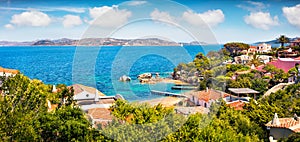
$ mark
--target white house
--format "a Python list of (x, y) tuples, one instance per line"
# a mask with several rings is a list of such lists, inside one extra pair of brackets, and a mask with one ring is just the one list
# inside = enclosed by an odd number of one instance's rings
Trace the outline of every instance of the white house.
[[(74, 97), (73, 99), (78, 101), (87, 100), (94, 100), (100, 97), (101, 96), (106, 96), (103, 93), (96, 89), (92, 87), (85, 86), (80, 84), (76, 84), (72, 85), (72, 86), (74, 90)], [(98, 96), (95, 95), (97, 94)]]
[(234, 59), (236, 63), (245, 64), (249, 61), (251, 60), (250, 56), (246, 55), (242, 55), (234, 57)]
[(4, 67), (0, 67), (0, 76), (4, 76), (9, 77), (10, 76), (14, 76), (20, 72), (18, 70), (3, 68)]
[(262, 62), (266, 64), (267, 63), (271, 61), (273, 57), (268, 55), (258, 55), (258, 59)]
[(270, 44), (262, 43), (263, 44), (259, 44), (257, 47), (257, 53), (268, 53), (272, 51), (271, 45)]

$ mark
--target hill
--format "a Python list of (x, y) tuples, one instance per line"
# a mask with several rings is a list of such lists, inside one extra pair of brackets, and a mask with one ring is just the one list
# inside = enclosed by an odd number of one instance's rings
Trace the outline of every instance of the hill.
[[(254, 43), (255, 44), (267, 43), (268, 44), (279, 44), (277, 41), (277, 39), (273, 39), (275, 40), (263, 41), (262, 41)], [(294, 37), (296, 38), (289, 38), (290, 41), (292, 41), (298, 38), (299, 37)]]
[(191, 45), (200, 45), (207, 44), (204, 42), (198, 42), (194, 41), (189, 43), (179, 43), (172, 41), (165, 40), (157, 38), (134, 39), (126, 39), (106, 38), (86, 38), (79, 40), (73, 39), (64, 38), (60, 39), (54, 39), (56, 40), (44, 39), (35, 41), (21, 42), (0, 41), (0, 46), (79, 46), (129, 46), (170, 46)]

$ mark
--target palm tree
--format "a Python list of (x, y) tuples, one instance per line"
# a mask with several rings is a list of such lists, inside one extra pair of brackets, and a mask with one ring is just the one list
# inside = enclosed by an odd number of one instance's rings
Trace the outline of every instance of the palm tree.
[(288, 39), (285, 35), (281, 35), (278, 39), (277, 37), (277, 42), (280, 43), (282, 48), (283, 48), (285, 43), (289, 43), (289, 37)]
[(259, 55), (258, 57), (255, 53), (253, 56), (253, 57), (247, 64), (251, 66), (253, 63), (255, 67), (256, 65), (256, 67), (262, 64), (264, 64), (260, 61), (259, 57)]

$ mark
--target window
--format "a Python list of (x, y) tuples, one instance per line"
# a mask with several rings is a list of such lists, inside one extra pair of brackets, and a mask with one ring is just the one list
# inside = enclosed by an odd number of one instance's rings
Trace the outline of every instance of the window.
[(89, 97), (89, 94), (86, 94), (86, 97)]
[(207, 104), (205, 103), (204, 102), (204, 107), (207, 108)]

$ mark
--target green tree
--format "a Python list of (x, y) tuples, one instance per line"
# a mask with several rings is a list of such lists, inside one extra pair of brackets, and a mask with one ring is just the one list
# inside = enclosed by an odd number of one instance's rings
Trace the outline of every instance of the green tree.
[(247, 44), (238, 42), (230, 42), (225, 44), (224, 43), (224, 47), (230, 54), (230, 56), (234, 56), (238, 55), (240, 51), (245, 50), (247, 50), (251, 47)]

